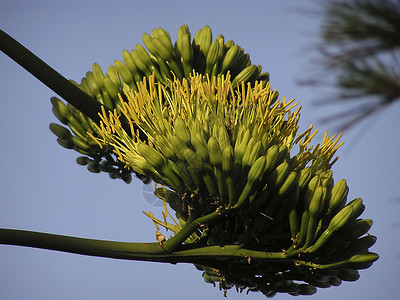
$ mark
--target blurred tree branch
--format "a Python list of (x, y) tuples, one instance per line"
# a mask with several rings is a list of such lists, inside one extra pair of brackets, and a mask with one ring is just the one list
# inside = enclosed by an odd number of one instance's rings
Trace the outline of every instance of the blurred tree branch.
[[(322, 68), (324, 72), (324, 76), (319, 75), (307, 82), (313, 84), (320, 84), (323, 79), (334, 77), (334, 84), (338, 91), (336, 98), (342, 103), (358, 100), (362, 103), (357, 105), (355, 109), (330, 116), (321, 121), (328, 122), (337, 120), (345, 114), (350, 116), (350, 120), (346, 122), (341, 122), (339, 130), (343, 131), (349, 128), (380, 110), (400, 99), (400, 0), (328, 0), (323, 6), (323, 22), (321, 28), (321, 37), (323, 41), (317, 48), (322, 57)], [(337, 103), (330, 100), (319, 100), (317, 104)]]

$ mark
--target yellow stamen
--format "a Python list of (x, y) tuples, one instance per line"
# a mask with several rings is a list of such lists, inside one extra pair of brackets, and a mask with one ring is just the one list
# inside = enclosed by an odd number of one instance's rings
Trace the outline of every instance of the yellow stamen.
[[(268, 83), (264, 88), (261, 83), (255, 83), (253, 87), (249, 84), (241, 83), (235, 92), (230, 80), (230, 75), (210, 78), (193, 73), (188, 79), (170, 81), (164, 86), (155, 82), (154, 76), (138, 84), (138, 92), (125, 92), (127, 102), (120, 97), (121, 103), (120, 110), (129, 125), (130, 133), (125, 132), (116, 110), (107, 114), (103, 107), (100, 125), (96, 127), (101, 137), (97, 140), (91, 135), (99, 144), (104, 143), (112, 145), (120, 160), (137, 171), (145, 171), (145, 163), (137, 149), (137, 145), (142, 142), (136, 132), (138, 128), (146, 134), (149, 145), (162, 154), (163, 148), (169, 144), (169, 140), (175, 133), (174, 122), (177, 117), (181, 117), (190, 133), (192, 120), (196, 119), (203, 127), (204, 138), (206, 142), (209, 136), (216, 134), (215, 130), (223, 125), (231, 131), (232, 146), (234, 145), (237, 133), (236, 127), (254, 128), (257, 134), (269, 140), (284, 144), (290, 150), (294, 145), (298, 145), (299, 151), (297, 157), (298, 165), (304, 165), (310, 162), (315, 167), (329, 168), (337, 159), (332, 160), (333, 156), (340, 145), (338, 141), (341, 136), (335, 136), (330, 137), (325, 133), (322, 143), (315, 146), (309, 144), (319, 130), (313, 131), (312, 123), (305, 132), (298, 134), (300, 113), (301, 107), (292, 99), (288, 101), (283, 97), (281, 101), (276, 100), (277, 91), (271, 89)], [(156, 141), (156, 136), (163, 136), (163, 140)], [(175, 159), (182, 158), (181, 154), (177, 153)], [(296, 111), (290, 111), (297, 106)]]

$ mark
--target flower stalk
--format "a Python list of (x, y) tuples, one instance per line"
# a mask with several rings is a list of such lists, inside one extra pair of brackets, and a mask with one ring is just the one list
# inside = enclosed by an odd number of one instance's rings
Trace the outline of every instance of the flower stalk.
[(205, 260), (220, 259), (240, 259), (244, 257), (249, 257), (255, 259), (271, 261), (285, 258), (284, 252), (271, 252), (253, 251), (242, 249), (241, 245), (230, 245), (223, 247), (218, 246), (198, 247), (194, 245), (181, 245), (175, 251), (171, 252), (164, 250), (157, 242), (151, 243), (119, 242), (113, 241), (90, 239), (39, 232), (12, 229), (0, 229), (0, 244), (9, 245), (16, 245), (64, 252), (92, 256), (117, 259), (171, 263), (204, 263)]
[(94, 99), (60, 74), (29, 50), (2, 30), (0, 30), (0, 50), (7, 55), (30, 73), (44, 84), (77, 109), (83, 112), (87, 116), (97, 123), (99, 122), (99, 114), (101, 111), (101, 105)]

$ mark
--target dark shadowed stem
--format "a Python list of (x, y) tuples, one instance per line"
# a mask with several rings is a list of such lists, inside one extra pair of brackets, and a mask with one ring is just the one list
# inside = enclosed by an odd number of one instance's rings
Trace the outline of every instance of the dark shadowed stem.
[(99, 114), (101, 111), (101, 105), (96, 101), (48, 65), (38, 57), (2, 30), (0, 30), (0, 50), (24, 68), (44, 84), (73, 106), (85, 114), (95, 122), (99, 123)]

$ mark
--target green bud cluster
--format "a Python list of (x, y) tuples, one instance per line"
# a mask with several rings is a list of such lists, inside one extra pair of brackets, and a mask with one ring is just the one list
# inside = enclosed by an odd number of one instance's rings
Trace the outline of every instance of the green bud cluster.
[[(182, 80), (194, 71), (201, 74), (206, 74), (210, 76), (220, 76), (230, 72), (235, 85), (244, 82), (249, 82), (253, 84), (257, 80), (265, 86), (269, 79), (269, 73), (261, 73), (261, 67), (251, 64), (250, 57), (244, 50), (232, 41), (225, 41), (223, 36), (219, 35), (214, 41), (210, 27), (206, 26), (197, 32), (192, 40), (188, 25), (184, 25), (179, 28), (177, 41), (173, 43), (168, 32), (161, 28), (154, 29), (149, 36), (146, 32), (142, 37), (144, 46), (138, 43), (132, 51), (125, 50), (121, 53), (123, 60), (116, 60), (104, 73), (96, 62), (91, 71), (87, 72), (80, 84), (73, 82), (89, 95), (98, 101), (108, 110), (116, 109), (120, 113), (121, 100), (118, 95), (131, 90), (138, 91), (138, 83), (154, 74), (156, 82), (166, 84), (175, 78)], [(50, 129), (57, 135), (59, 144), (68, 149), (72, 149), (84, 155), (87, 159), (78, 158), (78, 163), (86, 161), (90, 172), (108, 172), (111, 178), (119, 178), (127, 182), (131, 182), (131, 172), (118, 163), (111, 147), (100, 147), (89, 138), (87, 131), (98, 137), (98, 133), (93, 125), (92, 120), (71, 105), (65, 105), (60, 99), (52, 98), (54, 116), (66, 126), (51, 124)], [(136, 173), (139, 178), (148, 181), (144, 176)], [(70, 135), (65, 132), (72, 131)], [(60, 127), (66, 129), (61, 131)]]

